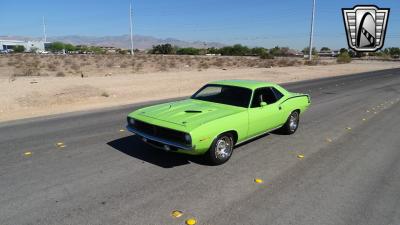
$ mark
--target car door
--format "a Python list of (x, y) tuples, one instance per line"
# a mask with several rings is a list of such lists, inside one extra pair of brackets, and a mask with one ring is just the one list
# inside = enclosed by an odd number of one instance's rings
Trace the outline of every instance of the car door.
[[(249, 127), (248, 136), (251, 137), (262, 133), (275, 128), (281, 124), (280, 117), (281, 111), (279, 107), (278, 99), (271, 87), (266, 87), (257, 89), (253, 92), (253, 96), (250, 108), (249, 109)], [(261, 102), (268, 103), (262, 107)]]

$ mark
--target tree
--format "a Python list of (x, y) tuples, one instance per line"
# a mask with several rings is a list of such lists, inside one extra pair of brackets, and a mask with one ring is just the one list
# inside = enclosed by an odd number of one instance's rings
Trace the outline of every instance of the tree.
[(150, 50), (150, 53), (153, 54), (174, 54), (176, 52), (174, 47), (170, 44), (161, 44), (163, 45), (159, 45), (153, 46), (152, 50)]
[(13, 50), (15, 53), (21, 53), (26, 51), (24, 50), (26, 50), (24, 46), (18, 45), (14, 47)]
[(55, 42), (51, 43), (49, 47), (50, 51), (55, 52), (59, 52), (64, 50), (65, 48), (65, 44), (61, 42)]
[(273, 47), (275, 48), (270, 49), (269, 53), (273, 56), (281, 56), (282, 54), (281, 48), (278, 46)]
[(65, 44), (64, 47), (67, 52), (77, 51), (75, 50), (77, 49), (74, 45), (70, 44)]
[[(304, 55), (308, 55), (309, 53), (309, 47), (305, 47), (302, 51), (302, 52)], [(312, 50), (312, 55), (317, 55), (317, 52), (315, 47), (313, 47)]]
[(342, 53), (346, 53), (344, 52), (348, 53), (348, 49), (345, 48), (341, 48), (339, 52)]
[(179, 48), (176, 52), (176, 54), (181, 55), (199, 55), (200, 53), (200, 49), (195, 48), (191, 47), (187, 48)]
[(227, 46), (220, 49), (220, 54), (228, 56), (241, 56), (250, 55), (251, 53), (250, 49), (247, 47), (240, 44), (236, 44), (232, 46)]
[(398, 58), (400, 55), (400, 48), (396, 47), (392, 47), (388, 49), (390, 51), (388, 51), (390, 56), (393, 58)]
[(330, 51), (332, 50), (328, 47), (322, 47), (320, 50), (321, 52), (326, 51)]
[(250, 50), (252, 55), (261, 56), (266, 54), (267, 52), (268, 54), (268, 50), (262, 47), (257, 47), (253, 48)]
[(262, 59), (272, 59), (275, 57), (269, 53), (267, 52), (269, 51), (266, 51), (264, 52), (260, 55), (261, 60)]
[(212, 47), (207, 49), (207, 53), (212, 54), (220, 54), (220, 49), (214, 48), (216, 47)]

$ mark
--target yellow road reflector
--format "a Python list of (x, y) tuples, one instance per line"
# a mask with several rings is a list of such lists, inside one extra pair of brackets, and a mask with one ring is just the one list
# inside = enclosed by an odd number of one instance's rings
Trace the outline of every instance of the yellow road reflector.
[(254, 179), (255, 184), (256, 183), (260, 183), (259, 184), (263, 183), (263, 180), (258, 178)]
[(366, 118), (361, 119), (364, 121), (366, 121)]
[(328, 138), (326, 138), (327, 143), (328, 142), (332, 142), (332, 139)]
[(345, 128), (348, 130), (349, 130), (353, 129), (350, 127)]
[(32, 155), (32, 152), (25, 152), (24, 154), (25, 156), (29, 156)]
[(123, 129), (118, 130), (121, 132), (122, 132), (126, 131)]
[(371, 111), (368, 110), (365, 112), (369, 113)]
[(176, 217), (174, 218), (178, 218), (182, 216), (183, 214), (184, 213), (178, 210), (174, 210), (173, 212), (172, 210), (171, 216)]
[(299, 159), (303, 159), (305, 156), (302, 154), (298, 154), (297, 157)]
[(61, 145), (58, 147), (63, 148), (67, 147), (65, 146), (67, 145)]
[(58, 146), (64, 145), (64, 143), (60, 142), (56, 143), (57, 147)]
[(184, 222), (188, 225), (194, 225), (198, 222), (193, 218), (190, 218), (188, 219)]

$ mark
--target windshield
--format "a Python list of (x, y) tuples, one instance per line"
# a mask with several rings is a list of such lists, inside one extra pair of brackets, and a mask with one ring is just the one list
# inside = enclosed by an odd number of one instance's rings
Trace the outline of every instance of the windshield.
[(211, 84), (203, 87), (190, 98), (195, 99), (206, 101), (224, 104), (242, 107), (248, 108), (250, 100), (252, 91), (249, 89), (240, 87), (221, 85), (217, 85)]

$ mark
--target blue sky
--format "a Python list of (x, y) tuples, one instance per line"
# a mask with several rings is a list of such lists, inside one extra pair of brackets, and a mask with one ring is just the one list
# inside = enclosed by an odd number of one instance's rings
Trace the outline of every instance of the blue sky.
[[(133, 4), (134, 8), (134, 33), (162, 38), (174, 38), (191, 41), (215, 41), (229, 44), (240, 43), (252, 46), (272, 47), (276, 45), (301, 49), (308, 44), (312, 0), (278, 0), (274, 1), (264, 0), (134, 0)], [(2, 2), (2, 9), (0, 15), (0, 35), (17, 35), (38, 37), (42, 35), (42, 16), (46, 16), (48, 36), (78, 35), (97, 36), (109, 36), (129, 34), (129, 0), (66, 0), (62, 1), (40, 0), (14, 0)], [(374, 4), (380, 7), (387, 7), (391, 9), (385, 47), (394, 46), (400, 46), (400, 0), (363, 1), (341, 0), (317, 0), (316, 8), (315, 37), (315, 46), (320, 47), (325, 46), (336, 48), (347, 46), (341, 12), (342, 7), (352, 7), (357, 4)]]

